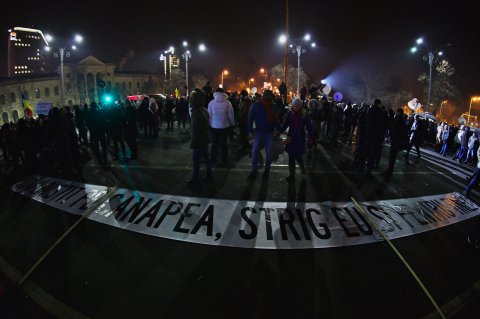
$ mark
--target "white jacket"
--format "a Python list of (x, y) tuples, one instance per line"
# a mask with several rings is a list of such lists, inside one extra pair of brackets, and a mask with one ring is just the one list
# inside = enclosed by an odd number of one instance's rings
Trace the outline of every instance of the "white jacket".
[(233, 108), (231, 104), (227, 99), (227, 95), (222, 92), (215, 92), (213, 95), (214, 99), (208, 103), (208, 112), (210, 116), (210, 127), (217, 129), (224, 129), (229, 127), (235, 125), (234, 114)]

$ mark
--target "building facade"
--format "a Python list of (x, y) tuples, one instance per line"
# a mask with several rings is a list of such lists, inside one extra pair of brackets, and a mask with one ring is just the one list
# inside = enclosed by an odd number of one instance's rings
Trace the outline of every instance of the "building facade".
[(47, 73), (47, 63), (44, 54), (44, 50), (45, 46), (48, 46), (48, 42), (43, 34), (41, 30), (20, 27), (16, 27), (9, 30), (8, 51), (8, 76), (12, 77), (28, 75), (41, 75)]
[[(119, 98), (123, 98), (129, 95), (146, 94), (155, 94), (160, 93), (163, 75), (141, 72), (115, 72), (116, 65), (110, 63), (106, 63), (92, 56), (89, 56), (76, 63), (64, 63), (65, 89), (64, 101), (67, 106), (77, 105), (99, 101), (104, 93), (112, 94)], [(58, 72), (40, 75), (29, 75), (0, 79), (0, 112), (2, 116), (0, 124), (16, 120), (24, 116), (21, 94), (22, 92), (35, 112), (37, 103), (51, 103), (59, 108), (61, 101), (61, 80)], [(99, 85), (102, 80), (105, 84), (104, 89)]]

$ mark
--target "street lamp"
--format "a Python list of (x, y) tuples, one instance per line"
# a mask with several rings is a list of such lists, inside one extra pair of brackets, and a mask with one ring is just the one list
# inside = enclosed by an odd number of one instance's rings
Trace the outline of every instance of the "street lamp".
[[(64, 58), (68, 58), (71, 54), (69, 49), (76, 51), (77, 47), (74, 43), (81, 43), (83, 40), (83, 36), (77, 34), (71, 44), (63, 44), (65, 45), (56, 44), (57, 50), (54, 54), (54, 58), (60, 58), (61, 88), (61, 105), (63, 108), (64, 104), (65, 85), (64, 82)], [(52, 47), (46, 46), (44, 51), (50, 52)], [(53, 41), (53, 37), (47, 33), (46, 38)]]
[(254, 82), (254, 78), (250, 78), (248, 81), (248, 86), (250, 89), (250, 83), (253, 82)]
[[(300, 60), (301, 54), (302, 54), (306, 53), (305, 44), (305, 42), (309, 42), (311, 39), (311, 35), (307, 33), (304, 37), (298, 40), (291, 43), (289, 47), (293, 49), (292, 52), (297, 55), (297, 96), (299, 96), (300, 87)], [(287, 42), (289, 37), (284, 35), (283, 35), (279, 37), (279, 42), (283, 44)], [(312, 43), (309, 45), (313, 48), (317, 47), (315, 43)]]
[(228, 70), (223, 70), (221, 73), (221, 83), (220, 87), (223, 88), (224, 84), (224, 75), (228, 75), (229, 74)]
[(470, 123), (471, 114), (472, 102), (476, 102), (479, 101), (480, 103), (480, 97), (476, 96), (477, 97), (471, 97), (469, 110), (468, 114), (468, 118), (467, 123)]
[[(426, 111), (427, 113), (430, 103), (431, 92), (432, 74), (433, 64), (439, 60), (438, 57), (443, 55), (443, 51), (438, 51), (440, 47), (435, 50), (433, 50), (428, 46), (425, 43), (423, 38), (418, 38), (416, 41), (417, 45), (410, 49), (411, 53), (416, 53), (420, 48), (425, 54), (422, 59), (429, 64), (429, 81), (428, 96), (425, 113)], [(450, 44), (446, 44), (446, 46), (450, 46)]]

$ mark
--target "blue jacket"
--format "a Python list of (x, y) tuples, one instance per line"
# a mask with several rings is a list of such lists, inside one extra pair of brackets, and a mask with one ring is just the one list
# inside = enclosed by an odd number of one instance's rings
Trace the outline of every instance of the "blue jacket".
[(270, 123), (268, 122), (265, 108), (261, 102), (255, 102), (250, 108), (248, 116), (248, 133), (253, 133), (253, 123), (255, 122), (256, 131), (260, 133), (273, 133), (275, 128), (278, 130), (280, 129), (278, 121), (275, 117), (272, 108), (273, 117), (273, 121)]

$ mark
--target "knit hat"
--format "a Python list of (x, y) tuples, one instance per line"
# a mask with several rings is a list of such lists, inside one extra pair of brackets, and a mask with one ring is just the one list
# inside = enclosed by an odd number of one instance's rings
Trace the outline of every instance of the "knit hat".
[(296, 106), (299, 105), (297, 106), (302, 106), (302, 101), (298, 98), (294, 98), (292, 102), (292, 107)]

